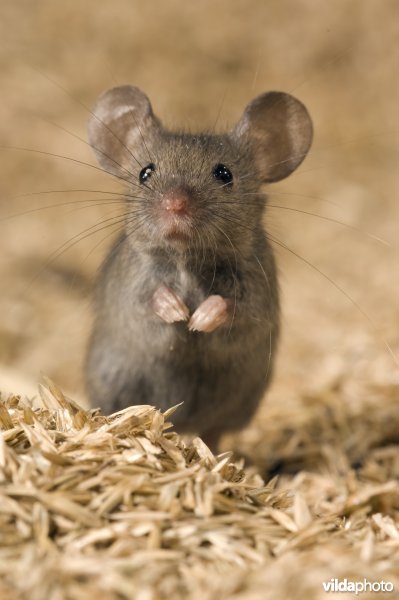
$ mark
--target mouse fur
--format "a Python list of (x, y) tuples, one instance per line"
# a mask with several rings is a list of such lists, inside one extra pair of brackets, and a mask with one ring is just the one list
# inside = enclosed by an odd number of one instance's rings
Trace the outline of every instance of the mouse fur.
[(306, 108), (292, 96), (279, 92), (264, 93), (249, 104), (236, 126), (225, 134), (175, 132), (164, 129), (145, 94), (133, 86), (121, 86), (104, 93), (98, 100), (89, 123), (89, 139), (101, 167), (127, 184), (124, 229), (111, 249), (100, 271), (95, 298), (95, 321), (89, 344), (86, 373), (91, 404), (109, 414), (133, 404), (151, 404), (162, 410), (182, 402), (173, 419), (177, 431), (199, 434), (212, 448), (216, 448), (221, 434), (243, 428), (252, 417), (271, 380), (280, 327), (278, 279), (273, 251), (262, 223), (267, 202), (261, 185), (287, 177), (304, 159), (312, 141), (312, 124)]

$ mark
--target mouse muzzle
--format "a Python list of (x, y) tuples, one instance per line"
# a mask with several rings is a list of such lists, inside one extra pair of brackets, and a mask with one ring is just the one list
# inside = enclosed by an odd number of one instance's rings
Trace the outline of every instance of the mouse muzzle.
[(181, 189), (174, 189), (162, 194), (159, 204), (159, 212), (158, 216), (160, 225), (161, 233), (167, 240), (187, 241), (191, 238), (194, 224), (193, 205), (193, 200), (191, 195), (188, 191)]
[(161, 209), (171, 215), (183, 216), (188, 214), (190, 204), (190, 200), (188, 192), (181, 190), (174, 190), (165, 194), (161, 198)]

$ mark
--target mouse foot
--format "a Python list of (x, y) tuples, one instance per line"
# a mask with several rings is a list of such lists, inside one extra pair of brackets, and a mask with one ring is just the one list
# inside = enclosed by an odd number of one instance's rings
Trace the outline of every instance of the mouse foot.
[(227, 321), (229, 314), (229, 302), (219, 295), (212, 295), (203, 301), (193, 314), (188, 325), (190, 331), (212, 332)]
[(153, 310), (157, 316), (167, 323), (171, 323), (188, 320), (189, 315), (189, 311), (187, 307), (178, 295), (172, 290), (164, 285), (161, 285), (153, 294), (151, 305)]

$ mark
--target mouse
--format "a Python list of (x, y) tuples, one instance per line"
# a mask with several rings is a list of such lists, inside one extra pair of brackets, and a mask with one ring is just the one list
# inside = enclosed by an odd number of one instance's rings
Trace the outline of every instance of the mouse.
[(107, 414), (135, 405), (151, 404), (162, 411), (181, 404), (172, 417), (177, 433), (198, 435), (215, 452), (223, 434), (240, 430), (251, 420), (272, 379), (280, 328), (280, 310), (277, 268), (273, 249), (263, 224), (268, 201), (263, 186), (286, 178), (301, 164), (311, 145), (313, 134), (312, 121), (304, 104), (288, 93), (272, 91), (259, 95), (248, 104), (237, 123), (223, 134), (210, 131), (196, 133), (167, 129), (155, 114), (147, 95), (136, 86), (122, 85), (108, 90), (99, 97), (89, 118), (88, 131), (89, 142), (102, 169), (122, 182), (126, 189), (123, 227), (100, 268), (94, 299), (94, 323), (89, 341), (85, 370), (89, 402)]

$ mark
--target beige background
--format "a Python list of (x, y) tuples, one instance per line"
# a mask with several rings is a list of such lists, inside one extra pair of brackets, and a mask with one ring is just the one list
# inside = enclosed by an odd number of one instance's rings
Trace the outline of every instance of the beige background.
[[(212, 126), (222, 105), (219, 128), (232, 124), (253, 96), (274, 88), (294, 93), (306, 104), (314, 120), (315, 138), (311, 154), (294, 176), (269, 188), (270, 202), (289, 209), (270, 208), (266, 220), (271, 232), (291, 248), (293, 253), (277, 248), (283, 298), (284, 332), (274, 385), (257, 421), (256, 436), (281, 401), (347, 374), (356, 380), (377, 371), (391, 381), (398, 381), (398, 371), (384, 343), (399, 351), (399, 245), (398, 239), (399, 81), (399, 8), (396, 0), (337, 0), (322, 3), (310, 0), (222, 0), (137, 2), (133, 0), (66, 2), (20, 0), (0, 3), (0, 146), (0, 366), (1, 388), (33, 392), (42, 371), (76, 397), (82, 397), (82, 364), (91, 315), (90, 297), (95, 273), (111, 241), (111, 229), (78, 242), (62, 253), (56, 250), (107, 215), (113, 206), (99, 206), (101, 194), (82, 192), (36, 194), (46, 190), (119, 190), (119, 186), (96, 170), (69, 161), (5, 147), (16, 146), (56, 153), (95, 164), (89, 146), (72, 135), (86, 139), (87, 108), (103, 90), (118, 83), (134, 83), (147, 92), (156, 112), (166, 124), (195, 129)], [(387, 241), (384, 245), (361, 232), (369, 232)], [(343, 221), (351, 227), (342, 226), (327, 219)], [(320, 219), (291, 209), (315, 213)], [(40, 209), (57, 203), (65, 206)]]

